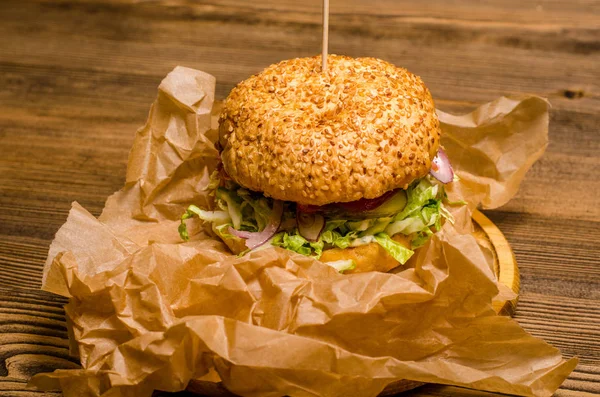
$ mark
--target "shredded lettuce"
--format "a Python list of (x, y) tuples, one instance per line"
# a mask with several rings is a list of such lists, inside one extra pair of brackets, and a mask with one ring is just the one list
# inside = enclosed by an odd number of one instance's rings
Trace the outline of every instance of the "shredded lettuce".
[(190, 205), (186, 211), (181, 217), (181, 222), (178, 228), (179, 233), (181, 237), (184, 241), (189, 241), (189, 236), (185, 220), (192, 218), (194, 215), (198, 216), (201, 220), (218, 225), (228, 224), (232, 221), (227, 211), (209, 211), (203, 210), (198, 207), (194, 205)]
[(270, 216), (271, 210), (272, 205), (270, 205), (269, 201), (266, 197), (253, 198), (251, 194), (248, 190), (244, 189), (238, 189), (237, 192), (238, 196), (243, 200), (243, 206), (245, 207), (249, 206), (248, 210), (250, 210), (253, 212), (248, 215), (244, 218), (252, 218), (256, 221), (249, 224), (255, 224), (257, 230), (263, 230), (266, 226), (268, 222)]
[(338, 229), (344, 232), (348, 231), (347, 220), (333, 219), (334, 220), (329, 220), (327, 221), (325, 226), (324, 231), (330, 231)]
[(291, 234), (291, 235), (286, 232), (282, 232), (277, 234), (276, 234), (270, 244), (277, 246), (299, 253), (307, 256), (311, 256), (311, 250), (310, 246), (305, 246), (310, 242), (298, 234)]
[(429, 239), (433, 233), (431, 229), (440, 230), (443, 217), (452, 223), (454, 222), (452, 215), (444, 206), (442, 202), (446, 198), (443, 186), (432, 183), (428, 178), (423, 178), (407, 190), (408, 200), (405, 209), (394, 217), (394, 222), (392, 222), (385, 228), (385, 233), (390, 236), (400, 233), (412, 236), (411, 243), (412, 249), (417, 248), (425, 244)]
[(312, 249), (313, 249), (314, 253), (314, 257), (318, 259), (322, 254), (324, 247), (325, 243), (321, 240), (320, 240), (316, 242), (310, 242), (309, 244)]
[(365, 231), (371, 227), (375, 222), (378, 219), (361, 219), (363, 220), (355, 221), (350, 221), (346, 223), (347, 227), (351, 230), (356, 231), (361, 231), (359, 232)]
[(424, 228), (424, 229), (416, 233), (412, 240), (411, 241), (411, 247), (414, 249), (418, 248), (424, 245), (425, 245), (430, 238), (433, 234), (433, 232), (428, 228)]
[(362, 236), (376, 235), (376, 234), (384, 232), (387, 226), (389, 225), (393, 218), (389, 217), (385, 217), (383, 218), (379, 218), (375, 220), (371, 226), (360, 234)]
[(241, 199), (235, 193), (222, 188), (219, 188), (216, 195), (218, 200), (220, 200), (225, 203), (225, 208), (228, 212), (232, 220), (233, 226), (236, 229), (240, 229), (242, 222), (242, 216)]
[(296, 229), (292, 233), (282, 232), (276, 234), (271, 241), (272, 245), (281, 247), (307, 256), (313, 256), (317, 258), (321, 256), (324, 247), (324, 243), (320, 240), (316, 242), (311, 242), (307, 240), (298, 233)]
[[(399, 213), (370, 218), (371, 212), (362, 214), (366, 219), (353, 219), (351, 213), (335, 212), (328, 218), (318, 241), (309, 241), (298, 232), (296, 221), (296, 205), (291, 202), (285, 202), (283, 217), (280, 228), (267, 244), (280, 247), (319, 259), (324, 249), (335, 248), (343, 249), (376, 242), (403, 265), (413, 254), (413, 250), (425, 244), (436, 230), (440, 229), (444, 218), (454, 223), (451, 213), (442, 204), (446, 197), (443, 186), (427, 176), (415, 182), (406, 189), (406, 204)], [(182, 216), (179, 231), (182, 238), (186, 241), (189, 237), (184, 221), (194, 216), (213, 224), (215, 232), (224, 239), (240, 239), (229, 233), (228, 228), (253, 232), (262, 231), (268, 224), (273, 205), (273, 200), (227, 181), (225, 185), (217, 188), (216, 196), (217, 210), (208, 212), (192, 205)], [(392, 239), (395, 234), (407, 235), (411, 240), (411, 249), (407, 248)], [(218, 184), (218, 173), (211, 175), (211, 184)], [(345, 263), (342, 267), (351, 265)]]
[(223, 239), (240, 239), (240, 238), (232, 234), (228, 231), (229, 229), (230, 224), (224, 224), (222, 225), (216, 226), (214, 229), (217, 235)]
[(401, 244), (393, 240), (388, 234), (384, 233), (380, 233), (373, 236), (375, 241), (389, 253), (393, 257), (401, 264), (405, 264), (415, 252), (405, 247)]
[[(446, 207), (442, 204), (441, 203), (439, 209), (441, 217), (443, 217), (448, 220), (451, 224), (454, 224), (455, 221), (453, 216)], [(439, 228), (436, 224), (436, 227), (439, 231), (439, 229), (441, 226), (441, 224)], [(465, 203), (462, 205), (467, 205), (467, 203), (466, 202), (462, 202)]]
[(187, 241), (189, 240), (189, 235), (186, 224), (183, 219), (182, 220), (178, 228), (178, 231), (180, 236), (182, 240)]
[(320, 241), (322, 241), (328, 245), (343, 249), (349, 247), (352, 242), (357, 236), (358, 233), (354, 231), (349, 232), (345, 235), (337, 231), (331, 230), (322, 233), (320, 237)]
[(406, 207), (394, 217), (394, 221), (402, 220), (414, 214), (427, 204), (431, 200), (438, 200), (439, 185), (431, 183), (426, 177), (421, 179), (407, 190), (408, 198)]
[(351, 260), (340, 260), (336, 261), (326, 262), (324, 263), (332, 267), (338, 271), (338, 272), (342, 273), (346, 271), (355, 269), (356, 268), (356, 264), (353, 260), (349, 259)]

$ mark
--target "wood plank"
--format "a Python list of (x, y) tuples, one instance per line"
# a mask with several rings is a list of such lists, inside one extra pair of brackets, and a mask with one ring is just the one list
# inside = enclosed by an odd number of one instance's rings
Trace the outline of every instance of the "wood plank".
[[(475, 2), (449, 2), (442, 0), (433, 0), (428, 2), (427, 6), (409, 1), (399, 2), (395, 0), (378, 0), (367, 3), (360, 0), (347, 0), (334, 6), (332, 14), (415, 18), (446, 19), (458, 19), (471, 22), (476, 22), (526, 24), (540, 26), (556, 24), (571, 26), (579, 26), (583, 24), (591, 26), (599, 26), (600, 22), (595, 16), (600, 12), (600, 5), (595, 0), (579, 0), (567, 2), (560, 0), (547, 0), (542, 3), (534, 0), (505, 0), (500, 8), (497, 1), (489, 0)], [(311, 0), (300, 2), (289, 0), (263, 0), (251, 3), (240, 0), (214, 0), (194, 2), (196, 6), (201, 5), (209, 9), (233, 10), (241, 14), (250, 10), (258, 12), (274, 12), (283, 14), (296, 13), (311, 15), (311, 20), (315, 23), (320, 23), (320, 0)], [(77, 5), (83, 3), (106, 7), (115, 7), (131, 5), (130, 0), (80, 0)], [(184, 0), (162, 1), (162, 6), (173, 14), (189, 6), (191, 2)], [(60, 7), (74, 7), (73, 2), (69, 0), (44, 0), (40, 2), (53, 3)], [(192, 18), (197, 15), (193, 14), (187, 17)]]
[[(125, 6), (93, 4), (28, 4), (20, 9), (8, 8), (9, 22), (0, 26), (0, 32), (18, 39), (0, 44), (4, 57), (21, 63), (63, 65), (66, 58), (69, 64), (104, 70), (126, 70), (163, 75), (178, 63), (200, 68), (216, 75), (220, 83), (218, 94), (223, 97), (235, 83), (273, 62), (289, 57), (313, 55), (320, 49), (318, 17), (311, 14), (309, 20), (300, 12), (264, 12), (263, 8), (206, 5), (182, 2), (175, 7), (163, 7), (150, 3)], [(478, 102), (490, 100), (502, 94), (526, 91), (559, 98), (568, 90), (584, 94), (575, 101), (561, 101), (567, 106), (589, 110), (597, 107), (599, 72), (595, 66), (598, 55), (597, 40), (599, 32), (589, 25), (580, 24), (564, 33), (565, 26), (556, 26), (552, 32), (532, 30), (535, 25), (502, 27), (445, 21), (446, 28), (433, 24), (357, 14), (341, 15), (338, 21), (332, 21), (332, 53), (341, 49), (348, 54), (377, 56), (407, 67), (423, 76), (437, 98), (457, 100), (465, 98)], [(26, 29), (20, 25), (28, 14), (44, 13), (45, 18)], [(80, 30), (82, 15), (87, 15), (92, 26)], [(576, 17), (582, 18), (590, 13), (582, 7)], [(50, 44), (39, 35), (53, 37)], [(161, 53), (157, 59), (150, 59), (149, 54)], [(79, 31), (78, 36), (70, 33), (75, 30)]]
[[(33, 373), (54, 368), (74, 368), (78, 361), (68, 356), (62, 306), (66, 300), (37, 291), (48, 244), (68, 214), (71, 201), (77, 200), (98, 216), (106, 197), (122, 186), (128, 150), (136, 130), (144, 121), (160, 80), (178, 63), (211, 72), (218, 78), (217, 97), (223, 99), (236, 83), (279, 59), (318, 54), (320, 50), (320, 1), (262, 0), (249, 3), (238, 0), (134, 2), (127, 0), (0, 1), (0, 35), (7, 39), (0, 41), (0, 286), (0, 391), (0, 396), (59, 396), (25, 390), (25, 380)], [(330, 51), (356, 56), (382, 57), (422, 75), (432, 92), (440, 109), (461, 113), (504, 94), (529, 92), (548, 97), (552, 103), (550, 141), (546, 155), (530, 171), (516, 198), (499, 211), (485, 211), (511, 242), (521, 271), (522, 293), (516, 318), (527, 330), (560, 348), (566, 356), (578, 355), (582, 362), (556, 395), (571, 397), (600, 393), (600, 304), (600, 221), (598, 163), (600, 112), (600, 2), (589, 0), (509, 0), (457, 1), (433, 0), (427, 3), (390, 0), (337, 2), (331, 9)], [(426, 386), (409, 395), (475, 396), (484, 393), (443, 386)]]
[(7, 288), (3, 286), (0, 291), (0, 396), (30, 396), (59, 397), (60, 393), (42, 393), (29, 390), (25, 387), (29, 378), (36, 373), (53, 371), (58, 368), (79, 368), (78, 359), (69, 356), (68, 345), (63, 306), (67, 302), (64, 298), (37, 290), (26, 290), (18, 288)]
[(485, 214), (500, 227), (515, 252), (521, 275), (522, 291), (567, 297), (593, 299), (597, 308), (600, 298), (600, 274), (598, 270), (600, 262), (600, 224), (595, 221), (571, 220), (567, 221), (553, 217), (540, 217), (526, 214), (495, 211), (486, 211)]

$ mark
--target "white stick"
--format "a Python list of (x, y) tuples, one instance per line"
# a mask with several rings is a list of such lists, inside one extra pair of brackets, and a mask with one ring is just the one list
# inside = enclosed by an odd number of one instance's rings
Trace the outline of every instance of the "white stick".
[(327, 70), (328, 41), (329, 12), (329, 0), (323, 0), (323, 26), (322, 49), (322, 71), (324, 74)]

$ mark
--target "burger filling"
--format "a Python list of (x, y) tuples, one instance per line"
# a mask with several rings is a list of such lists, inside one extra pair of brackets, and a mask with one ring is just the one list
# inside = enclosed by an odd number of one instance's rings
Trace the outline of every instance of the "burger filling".
[[(183, 240), (189, 239), (185, 220), (195, 216), (212, 225), (212, 230), (223, 240), (244, 248), (240, 255), (271, 246), (277, 246), (318, 259), (327, 248), (350, 248), (377, 242), (390, 255), (402, 265), (413, 255), (414, 249), (424, 245), (435, 231), (440, 229), (443, 219), (453, 222), (452, 216), (442, 204), (446, 196), (443, 184), (431, 176), (427, 176), (412, 183), (406, 190), (400, 189), (387, 193), (377, 199), (363, 199), (348, 203), (336, 203), (323, 206), (308, 206), (288, 201), (275, 200), (237, 185), (222, 170), (213, 172), (208, 189), (214, 192), (217, 210), (207, 211), (191, 205), (182, 216), (179, 232)], [(328, 263), (340, 271), (352, 269), (354, 265), (350, 259)], [(391, 238), (399, 234), (407, 236), (410, 240), (410, 249)]]

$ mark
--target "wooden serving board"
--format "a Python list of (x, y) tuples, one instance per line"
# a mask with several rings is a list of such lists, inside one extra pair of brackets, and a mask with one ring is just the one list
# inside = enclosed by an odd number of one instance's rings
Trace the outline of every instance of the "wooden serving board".
[[(474, 222), (475, 230), (473, 234), (481, 245), (490, 249), (494, 259), (494, 271), (499, 281), (517, 294), (519, 293), (520, 284), (519, 273), (515, 257), (511, 248), (503, 234), (492, 221), (487, 218), (483, 213), (476, 210), (472, 216)], [(187, 389), (190, 392), (205, 396), (216, 397), (230, 397), (236, 396), (228, 391), (219, 383), (204, 381), (191, 381)], [(411, 390), (424, 384), (425, 383), (409, 380), (402, 380), (389, 384), (379, 396), (381, 397), (392, 396), (405, 391)], [(517, 298), (509, 301), (493, 301), (493, 309), (499, 314), (512, 316), (516, 308)]]

